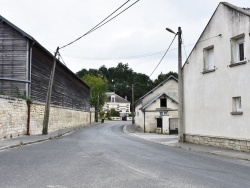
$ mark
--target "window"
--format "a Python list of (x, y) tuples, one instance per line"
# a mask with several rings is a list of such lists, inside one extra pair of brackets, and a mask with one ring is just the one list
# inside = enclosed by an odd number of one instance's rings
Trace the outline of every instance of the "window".
[(204, 73), (207, 72), (213, 72), (215, 70), (214, 55), (214, 48), (215, 47), (211, 46), (207, 48), (206, 47), (203, 51), (204, 65), (203, 71)]
[(244, 61), (244, 39), (240, 38), (242, 39), (238, 39), (237, 41), (236, 48), (237, 58), (237, 62), (241, 62)]
[(242, 34), (240, 35), (235, 37), (231, 39), (231, 63), (230, 67), (238, 65), (245, 64), (246, 62), (246, 60), (244, 50), (245, 46), (244, 48), (244, 34)]
[(161, 98), (160, 101), (160, 107), (167, 107), (167, 99), (165, 98)]
[(239, 115), (243, 114), (242, 109), (242, 104), (241, 97), (233, 97), (232, 100), (232, 110), (231, 114), (234, 115)]
[(212, 47), (213, 48), (205, 49), (204, 52), (204, 69), (206, 70), (210, 70), (214, 69), (214, 48)]

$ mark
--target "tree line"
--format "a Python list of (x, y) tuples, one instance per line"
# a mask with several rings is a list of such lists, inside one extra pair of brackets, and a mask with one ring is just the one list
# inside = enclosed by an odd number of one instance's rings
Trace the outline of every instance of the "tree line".
[(140, 73), (134, 72), (127, 63), (125, 64), (121, 62), (115, 67), (107, 68), (104, 64), (98, 69), (82, 69), (75, 74), (80, 78), (84, 80), (91, 88), (91, 105), (96, 106), (98, 101), (98, 94), (99, 96), (99, 106), (103, 105), (106, 99), (104, 94), (108, 91), (110, 92), (114, 92), (123, 98), (127, 97), (127, 100), (131, 102), (132, 96), (132, 90), (131, 86), (134, 85), (134, 100), (136, 101), (145, 94), (152, 89), (158, 85), (171, 75), (178, 79), (178, 74), (171, 71), (165, 74), (161, 73), (155, 80), (151, 80), (148, 75)]

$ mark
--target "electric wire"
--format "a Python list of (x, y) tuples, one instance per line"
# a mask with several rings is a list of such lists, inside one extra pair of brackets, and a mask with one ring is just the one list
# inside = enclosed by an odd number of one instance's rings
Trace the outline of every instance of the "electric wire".
[(58, 54), (65, 66), (67, 67), (67, 66), (60, 53), (58, 51)]
[(182, 32), (182, 39), (183, 47), (186, 59), (187, 59), (187, 55), (186, 50), (184, 43), (184, 36)]
[(176, 33), (175, 35), (167, 50), (166, 51), (160, 61), (157, 65), (153, 71), (150, 75), (149, 77), (153, 76), (152, 75), (158, 67), (167, 53), (169, 50), (177, 35)]
[(83, 37), (98, 29), (106, 24), (115, 18), (128, 9), (138, 2), (140, 0), (138, 0), (125, 9), (121, 12), (110, 19), (108, 21), (104, 22), (106, 20), (110, 17), (120, 9), (126, 4), (131, 0), (129, 0), (127, 1), (123, 4), (120, 7), (110, 14), (110, 15), (100, 22), (94, 27), (86, 33), (76, 39), (69, 43), (59, 48), (60, 49), (64, 48), (70, 45), (79, 40)]
[[(121, 57), (102, 57), (98, 58), (84, 57), (80, 57), (64, 55), (66, 57), (79, 59), (90, 60), (111, 60), (128, 59), (135, 59), (148, 57), (153, 56), (159, 55), (164, 53), (166, 51), (156, 51), (158, 52), (154, 52), (140, 55), (127, 56)], [(184, 44), (184, 38), (183, 41), (183, 46), (185, 53), (186, 58), (187, 58), (186, 49), (186, 47), (196, 44), (196, 43), (192, 43), (185, 45)], [(199, 43), (216, 37), (221, 36), (220, 34), (200, 41), (198, 42), (197, 43)], [(179, 48), (172, 48), (170, 49), (168, 50), (170, 51), (176, 50)]]

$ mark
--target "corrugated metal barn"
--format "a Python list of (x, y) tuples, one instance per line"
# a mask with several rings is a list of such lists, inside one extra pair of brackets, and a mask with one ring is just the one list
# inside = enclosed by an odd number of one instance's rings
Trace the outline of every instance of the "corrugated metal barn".
[[(53, 55), (41, 45), (32, 37), (1, 16), (0, 17), (0, 94), (6, 94), (11, 96), (20, 95), (24, 95), (28, 97), (33, 101), (45, 103), (53, 61)], [(51, 104), (64, 107), (86, 111), (89, 111), (90, 105), (90, 87), (79, 78), (63, 64), (58, 59), (56, 68), (52, 91)]]

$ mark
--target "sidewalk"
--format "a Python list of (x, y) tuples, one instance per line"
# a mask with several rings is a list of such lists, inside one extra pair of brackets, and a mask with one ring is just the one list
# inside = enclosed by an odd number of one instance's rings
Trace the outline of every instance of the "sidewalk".
[(142, 139), (161, 144), (173, 147), (189, 150), (191, 151), (202, 152), (213, 154), (230, 157), (250, 161), (250, 153), (243, 152), (232, 150), (217, 147), (200, 145), (196, 144), (186, 143), (187, 142), (182, 143), (178, 142), (178, 136), (176, 135), (167, 135), (152, 133), (145, 133), (134, 125), (130, 124), (132, 125), (125, 125), (123, 128), (124, 132), (132, 136), (138, 137)]
[(3, 150), (11, 148), (18, 147), (24, 145), (32, 144), (45, 141), (52, 139), (58, 138), (66, 134), (68, 134), (74, 131), (75, 130), (82, 128), (80, 127), (76, 127), (74, 128), (67, 128), (60, 130), (48, 133), (48, 135), (41, 135), (43, 134), (35, 135), (29, 135), (31, 136), (26, 135), (15, 138), (4, 139), (0, 140), (0, 150)]

